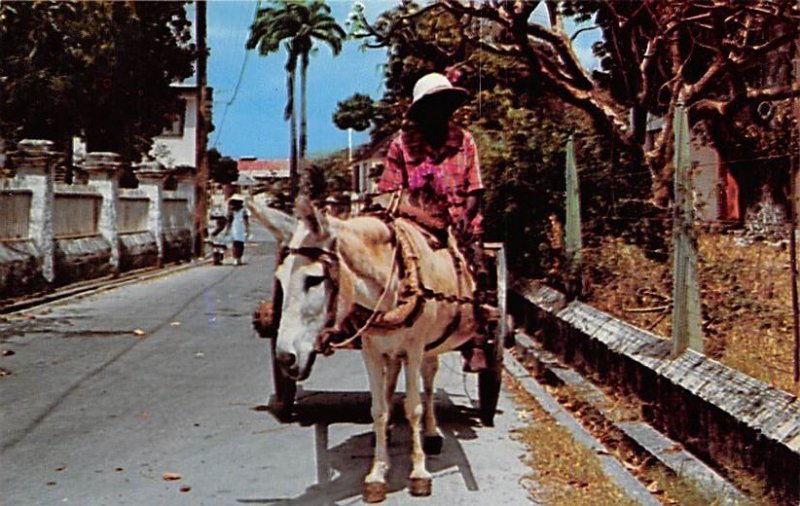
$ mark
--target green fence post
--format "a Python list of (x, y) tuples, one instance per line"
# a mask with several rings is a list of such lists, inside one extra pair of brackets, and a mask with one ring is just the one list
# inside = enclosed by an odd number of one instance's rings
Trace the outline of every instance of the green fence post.
[(703, 353), (703, 338), (702, 333), (699, 289), (697, 277), (698, 263), (696, 235), (694, 229), (694, 207), (690, 166), (690, 140), (687, 113), (683, 103), (679, 103), (675, 110), (673, 124), (675, 147), (674, 170), (673, 245), (673, 300), (672, 323), (673, 356), (677, 356), (684, 352), (687, 347)]

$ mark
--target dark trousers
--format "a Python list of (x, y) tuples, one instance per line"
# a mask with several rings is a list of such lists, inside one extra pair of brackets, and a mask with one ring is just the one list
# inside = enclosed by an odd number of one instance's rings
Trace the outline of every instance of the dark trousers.
[(233, 241), (232, 244), (232, 250), (233, 256), (235, 259), (239, 259), (243, 256), (244, 248), (244, 242), (242, 241)]

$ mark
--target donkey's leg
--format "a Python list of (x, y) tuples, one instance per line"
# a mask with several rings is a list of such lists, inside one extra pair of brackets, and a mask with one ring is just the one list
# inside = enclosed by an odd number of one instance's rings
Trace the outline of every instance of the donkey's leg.
[(419, 349), (408, 349), (405, 375), (406, 381), (406, 388), (405, 409), (410, 428), (412, 439), (412, 471), (410, 477), (410, 491), (413, 496), (426, 496), (431, 494), (431, 476), (425, 465), (425, 456), (422, 445), (420, 430), (420, 424), (422, 416), (422, 409), (419, 381), (421, 374), (423, 355), (423, 349), (420, 344)]
[(386, 428), (388, 420), (388, 413), (385, 390), (386, 380), (385, 376), (386, 370), (385, 358), (380, 354), (370, 349), (365, 344), (362, 353), (368, 373), (371, 395), (371, 415), (372, 413), (375, 439), (375, 445), (373, 463), (370, 473), (366, 476), (362, 495), (365, 502), (379, 502), (385, 499), (387, 490), (386, 475), (389, 465), (386, 437)]
[(387, 422), (389, 425), (387, 429), (387, 443), (390, 444), (391, 442), (393, 400), (399, 374), (402, 364), (402, 360), (398, 358), (388, 358), (386, 365), (386, 383), (385, 387), (386, 391), (387, 415)]
[(434, 380), (439, 368), (439, 358), (437, 354), (436, 356), (424, 357), (422, 365), (422, 375), (424, 399), (424, 433), (423, 446), (424, 450), (427, 455), (437, 455), (441, 453), (443, 439), (440, 431), (439, 431), (434, 408)]

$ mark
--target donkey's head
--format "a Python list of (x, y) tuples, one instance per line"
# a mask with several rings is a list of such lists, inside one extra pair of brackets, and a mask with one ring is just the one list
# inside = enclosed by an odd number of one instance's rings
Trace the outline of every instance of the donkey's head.
[(284, 247), (283, 259), (275, 274), (283, 293), (281, 316), (276, 345), (276, 359), (286, 374), (298, 381), (308, 377), (316, 355), (317, 341), (327, 324), (331, 324), (336, 309), (338, 261), (335, 250), (335, 239), (331, 231), (327, 216), (321, 213), (302, 197), (298, 202), (297, 210), (300, 220), (291, 238)]

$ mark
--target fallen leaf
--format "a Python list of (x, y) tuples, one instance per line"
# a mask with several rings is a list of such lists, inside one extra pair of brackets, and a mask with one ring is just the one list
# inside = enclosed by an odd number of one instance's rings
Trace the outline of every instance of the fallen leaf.
[(187, 485), (184, 485), (179, 488), (180, 493), (181, 492), (185, 492), (184, 493), (191, 491), (191, 487)]
[(58, 467), (55, 470), (58, 472), (64, 471), (66, 469), (66, 465), (62, 465)]
[(181, 322), (179, 321), (174, 321), (169, 324), (172, 326), (180, 326), (181, 324)]
[(3, 377), (8, 376), (12, 374), (12, 372), (6, 369), (2, 368), (0, 368), (0, 377)]
[(182, 475), (179, 473), (167, 472), (162, 475), (163, 480), (168, 481), (174, 481), (182, 479)]
[(661, 492), (661, 490), (657, 481), (653, 481), (653, 482), (649, 484), (646, 488), (650, 493), (656, 493)]
[(6, 349), (1, 352), (0, 353), (3, 356), (10, 356), (15, 355), (15, 353), (14, 351), (9, 349)]
[(141, 330), (143, 329), (136, 328), (138, 329), (133, 330), (133, 334), (137, 336), (141, 336), (145, 335), (145, 331)]
[(199, 358), (203, 358), (205, 355), (205, 353), (201, 352), (199, 352), (195, 354), (195, 357)]
[(124, 470), (124, 468), (120, 467), (116, 467), (115, 470), (116, 472), (120, 472)]

